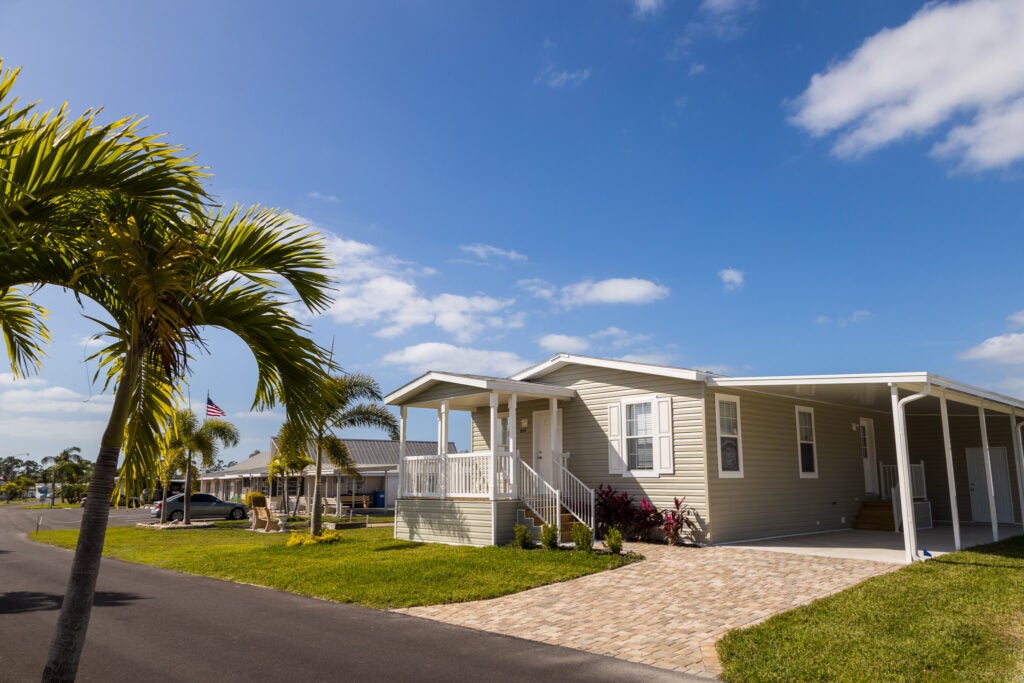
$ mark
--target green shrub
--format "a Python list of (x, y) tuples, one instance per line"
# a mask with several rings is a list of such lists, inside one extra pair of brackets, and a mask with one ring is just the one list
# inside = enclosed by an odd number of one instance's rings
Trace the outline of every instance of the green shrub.
[(557, 525), (553, 524), (544, 524), (541, 529), (540, 536), (541, 543), (545, 548), (552, 549), (557, 549), (559, 544), (559, 535)]
[(79, 503), (87, 493), (87, 486), (83, 484), (65, 484), (61, 490), (61, 496), (69, 503)]
[(336, 543), (342, 540), (343, 536), (340, 532), (332, 531), (328, 531), (319, 536), (311, 537), (306, 534), (293, 531), (290, 536), (286, 544), (289, 547)]
[(609, 551), (613, 554), (618, 555), (622, 552), (623, 540), (621, 532), (618, 529), (612, 528), (606, 532), (604, 540)]
[(593, 540), (592, 531), (587, 525), (577, 522), (572, 526), (572, 537), (575, 549), (579, 551), (584, 551), (588, 552), (592, 551)]
[(245, 494), (243, 500), (246, 505), (251, 508), (254, 507), (259, 507), (263, 508), (267, 507), (267, 503), (265, 495), (260, 492), (250, 492)]
[(514, 527), (515, 544), (522, 549), (530, 549), (534, 547), (534, 542), (531, 534), (525, 525), (516, 524)]

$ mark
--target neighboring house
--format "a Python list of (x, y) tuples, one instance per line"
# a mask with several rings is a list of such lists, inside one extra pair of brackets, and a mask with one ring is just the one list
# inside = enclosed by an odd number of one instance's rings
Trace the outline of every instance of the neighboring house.
[[(338, 471), (325, 457), (322, 468), (322, 485), (325, 497), (350, 494), (370, 494), (374, 491), (385, 491), (385, 507), (394, 507), (398, 486), (399, 442), (394, 440), (364, 439), (347, 439), (340, 439), (345, 443), (360, 475), (357, 479)], [(271, 450), (258, 452), (242, 462), (219, 471), (201, 475), (201, 491), (211, 493), (226, 500), (252, 491), (259, 491), (270, 497), (277, 497), (283, 494), (278, 478), (271, 482), (268, 477), (268, 465), (277, 452), (276, 439), (271, 438)], [(304, 495), (311, 492), (316, 469), (311, 465), (299, 475), (289, 477), (289, 496)], [(437, 454), (439, 449), (436, 441), (409, 441), (406, 446), (408, 453), (415, 455)], [(455, 445), (449, 442), (449, 452), (454, 452)], [(316, 453), (310, 453), (311, 460)]]
[(646, 498), (662, 509), (683, 495), (696, 514), (701, 530), (698, 542), (715, 543), (843, 529), (882, 510), (882, 527), (895, 531), (901, 518), (916, 520), (902, 527), (908, 563), (917, 555), (916, 528), (931, 525), (931, 518), (951, 523), (958, 547), (960, 519), (991, 525), (994, 538), (1000, 534), (999, 524), (1020, 523), (1024, 497), (1020, 430), (1024, 402), (924, 372), (912, 373), (730, 378), (703, 371), (573, 355), (559, 354), (508, 379), (430, 371), (384, 398), (386, 403), (400, 407), (402, 437), (410, 407), (437, 411), (440, 445), (448, 441), (449, 413), (454, 410), (471, 412), (472, 453), (414, 455), (406, 444), (401, 470), (395, 534), (405, 539), (476, 545), (507, 543), (527, 507), (540, 519), (565, 525), (568, 513), (593, 528), (593, 491), (602, 484)]

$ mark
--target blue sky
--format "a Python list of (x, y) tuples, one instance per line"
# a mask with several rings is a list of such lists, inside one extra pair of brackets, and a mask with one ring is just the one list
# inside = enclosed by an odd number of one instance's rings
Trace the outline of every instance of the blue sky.
[[(927, 370), (1017, 396), (1024, 395), (1024, 309), (1019, 278), (1024, 188), (1024, 6), (1018, 1), (821, 3), (762, 0), (620, 0), (595, 3), (399, 2), (349, 3), (210, 2), (6, 2), (0, 3), (0, 51), (5, 67), (23, 66), (17, 94), (45, 106), (102, 107), (107, 117), (145, 113), (149, 131), (166, 132), (212, 169), (211, 189), (222, 201), (280, 206), (321, 230), (338, 262), (338, 299), (329, 313), (309, 323), (347, 370), (371, 372), (388, 392), (430, 368), (504, 375), (563, 351), (754, 375)], [(64, 293), (43, 291), (37, 299), (50, 308), (54, 342), (42, 373), (24, 382), (0, 374), (0, 456), (28, 452), (37, 459), (74, 444), (93, 454), (110, 405), (83, 362), (93, 328)], [(225, 457), (236, 460), (267, 444), (283, 413), (250, 415), (255, 367), (239, 343), (213, 333), (209, 354), (195, 361), (191, 397), (200, 402), (207, 390), (242, 430), (243, 441)], [(423, 410), (409, 437), (435, 439), (435, 424)], [(465, 419), (452, 432), (459, 446), (468, 447)]]

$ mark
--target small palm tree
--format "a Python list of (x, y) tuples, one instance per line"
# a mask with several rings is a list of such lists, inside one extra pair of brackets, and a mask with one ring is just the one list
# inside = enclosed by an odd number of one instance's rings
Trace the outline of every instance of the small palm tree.
[(283, 443), (279, 432), (278, 439), (278, 454), (270, 461), (269, 472), (271, 476), (276, 473), (283, 478), (283, 494), (284, 513), (297, 514), (299, 497), (297, 492), (294, 509), (289, 508), (288, 484), (291, 474), (300, 475), (303, 470), (314, 462), (303, 448), (297, 448), (293, 447), (294, 442)]
[[(185, 471), (184, 524), (191, 525), (190, 508), (190, 501), (192, 490), (193, 469), (197, 467), (209, 467), (214, 461), (222, 445), (230, 447), (237, 445), (239, 438), (239, 431), (232, 423), (219, 419), (208, 419), (200, 423), (194, 412), (188, 408), (175, 411), (167, 443), (170, 451), (181, 453), (184, 457), (182, 465)], [(198, 456), (198, 463), (193, 465), (193, 456)]]
[(62, 493), (62, 502), (67, 502), (64, 490), (65, 484), (77, 482), (87, 469), (86, 462), (80, 455), (81, 449), (76, 446), (63, 449), (57, 456), (49, 456), (42, 458), (41, 464), (48, 465), (55, 485), (51, 498), (51, 508), (55, 501), (56, 483), (60, 481)]
[(379, 403), (383, 397), (379, 385), (374, 378), (365, 374), (356, 373), (344, 375), (332, 376), (325, 384), (322, 407), (316, 416), (317, 426), (315, 434), (310, 438), (307, 432), (287, 423), (283, 426), (279, 435), (279, 446), (291, 451), (313, 452), (316, 468), (312, 494), (312, 506), (310, 532), (314, 537), (322, 534), (322, 510), (319, 503), (321, 495), (320, 486), (324, 456), (336, 467), (350, 476), (360, 476), (345, 443), (331, 431), (354, 427), (369, 427), (384, 429), (392, 439), (398, 439), (398, 424), (394, 415), (384, 406)]

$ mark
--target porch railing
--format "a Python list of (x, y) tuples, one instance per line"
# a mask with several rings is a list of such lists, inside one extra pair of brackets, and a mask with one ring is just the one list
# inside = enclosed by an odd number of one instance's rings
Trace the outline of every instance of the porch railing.
[(519, 497), (525, 505), (539, 517), (544, 524), (557, 524), (560, 538), (561, 536), (560, 493), (549, 484), (532, 468), (520, 459), (516, 458), (516, 467)]
[(442, 456), (406, 456), (400, 464), (401, 497), (416, 497), (437, 498), (441, 497), (442, 487), (441, 488)]
[[(927, 500), (924, 460), (919, 463), (911, 463), (910, 468), (912, 491), (914, 500)], [(890, 465), (879, 462), (881, 486), (881, 495), (883, 499), (890, 499), (893, 488), (898, 486), (898, 470), (895, 464)]]
[(595, 492), (569, 471), (564, 465), (564, 461), (568, 454), (562, 454), (559, 467), (561, 474), (561, 505), (578, 520), (585, 525), (594, 533), (595, 529)]
[[(457, 454), (418, 456), (405, 456), (400, 465), (401, 496), (413, 498), (445, 498), (449, 497), (472, 498), (489, 498), (491, 494), (490, 477), (491, 451)], [(515, 497), (516, 480), (513, 454), (499, 451), (494, 458), (495, 468), (495, 497), (500, 498)]]

